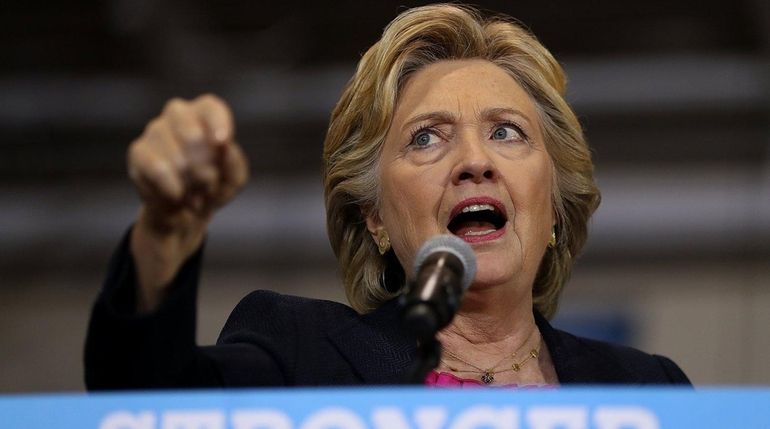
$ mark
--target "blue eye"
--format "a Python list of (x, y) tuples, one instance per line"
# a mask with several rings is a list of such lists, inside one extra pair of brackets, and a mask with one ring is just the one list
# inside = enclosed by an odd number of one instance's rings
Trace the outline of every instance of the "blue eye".
[(492, 134), (492, 139), (497, 140), (524, 140), (523, 134), (514, 126), (507, 125), (505, 126), (501, 126), (495, 129)]
[(415, 147), (422, 148), (430, 146), (437, 143), (438, 137), (433, 132), (426, 130), (422, 130), (415, 133), (412, 138), (410, 145)]

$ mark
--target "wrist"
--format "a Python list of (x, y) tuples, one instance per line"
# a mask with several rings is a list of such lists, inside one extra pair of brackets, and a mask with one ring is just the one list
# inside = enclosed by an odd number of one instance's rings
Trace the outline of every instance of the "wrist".
[(192, 256), (202, 243), (206, 232), (205, 223), (200, 222), (199, 225), (187, 225), (170, 227), (166, 226), (159, 228), (157, 223), (153, 223), (143, 207), (138, 220), (131, 232), (131, 241), (130, 246), (132, 255), (135, 262), (137, 281), (137, 311), (142, 312), (152, 311), (161, 303), (179, 270), (188, 258)]

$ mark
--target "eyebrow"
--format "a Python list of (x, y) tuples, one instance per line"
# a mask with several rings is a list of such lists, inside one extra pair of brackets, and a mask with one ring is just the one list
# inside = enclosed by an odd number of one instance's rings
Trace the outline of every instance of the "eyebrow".
[[(434, 112), (429, 112), (417, 115), (405, 122), (402, 128), (402, 131), (409, 129), (413, 124), (427, 120), (435, 120), (439, 122), (456, 122), (456, 116), (452, 113), (448, 111), (436, 111)], [(485, 119), (496, 118), (506, 115), (514, 115), (523, 118), (527, 123), (531, 124), (529, 117), (521, 111), (516, 109), (503, 107), (499, 107), (497, 108), (491, 108), (483, 110), (480, 116)]]
[(482, 111), (481, 116), (486, 119), (491, 118), (498, 118), (504, 115), (513, 115), (518, 116), (522, 118), (529, 124), (531, 124), (531, 121), (529, 117), (521, 111), (516, 109), (510, 108), (502, 108), (493, 108)]
[(453, 122), (457, 119), (453, 113), (446, 111), (437, 111), (433, 112), (429, 112), (418, 115), (413, 117), (402, 125), (402, 131), (405, 131), (410, 128), (413, 124), (427, 120), (436, 120), (440, 122)]

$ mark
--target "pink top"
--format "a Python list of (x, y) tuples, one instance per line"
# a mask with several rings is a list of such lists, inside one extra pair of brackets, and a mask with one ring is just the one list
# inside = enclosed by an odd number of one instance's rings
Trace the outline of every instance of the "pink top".
[(450, 373), (432, 371), (426, 376), (425, 385), (431, 387), (457, 387), (468, 388), (491, 387), (499, 387), (525, 389), (532, 388), (551, 388), (556, 386), (548, 385), (522, 385), (514, 384), (490, 386), (485, 384), (479, 380), (471, 379), (462, 379)]

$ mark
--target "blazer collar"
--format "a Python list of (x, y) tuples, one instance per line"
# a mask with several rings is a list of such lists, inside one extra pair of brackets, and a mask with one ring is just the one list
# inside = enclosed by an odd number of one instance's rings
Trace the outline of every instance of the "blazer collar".
[(372, 312), (361, 316), (328, 333), (329, 338), (361, 378), (365, 384), (398, 384), (404, 374), (410, 366), (416, 354), (416, 341), (400, 328), (397, 299), (391, 299)]
[(585, 340), (568, 333), (553, 328), (547, 320), (538, 312), (534, 310), (535, 320), (551, 356), (557, 375), (560, 384), (632, 384), (636, 382), (642, 382), (634, 374), (625, 369), (620, 361), (593, 346), (593, 342)]
[[(328, 337), (366, 384), (398, 384), (416, 356), (416, 341), (400, 328), (397, 299), (392, 299), (374, 311), (349, 322), (330, 332)], [(560, 384), (612, 384), (640, 382), (634, 374), (626, 370), (619, 361), (592, 347), (590, 342), (554, 328), (550, 324), (539, 312), (533, 310), (536, 323), (551, 356)]]

